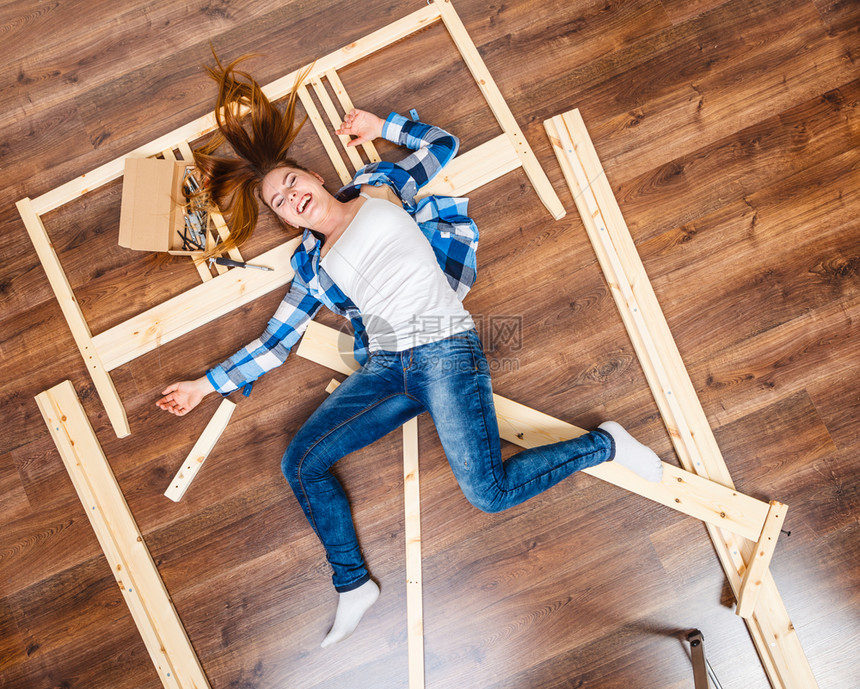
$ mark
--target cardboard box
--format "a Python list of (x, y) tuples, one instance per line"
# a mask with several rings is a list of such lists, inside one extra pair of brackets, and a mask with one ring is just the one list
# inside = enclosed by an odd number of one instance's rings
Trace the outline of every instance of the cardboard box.
[(203, 252), (198, 250), (190, 251), (183, 249), (183, 240), (181, 236), (185, 228), (185, 197), (182, 186), (186, 170), (194, 165), (184, 161), (175, 161), (151, 158), (127, 158), (125, 164), (119, 233), (119, 245), (131, 249), (148, 251), (167, 252), (174, 255), (197, 255)]

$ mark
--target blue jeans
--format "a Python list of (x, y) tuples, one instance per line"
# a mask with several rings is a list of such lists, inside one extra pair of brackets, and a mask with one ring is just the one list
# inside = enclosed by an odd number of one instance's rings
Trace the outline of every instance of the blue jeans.
[(430, 412), (454, 475), (469, 502), (485, 512), (497, 512), (520, 503), (550, 487), (576, 471), (608, 461), (614, 457), (614, 444), (610, 435), (600, 430), (570, 440), (525, 450), (502, 462), (488, 366), (478, 335), (473, 329), (437, 342), (421, 345), (402, 352), (374, 351), (366, 365), (349, 377), (323, 402), (294, 437), (282, 459), (282, 469), (314, 531), (320, 539), (333, 570), (333, 583), (338, 592), (353, 590), (370, 578), (359, 548), (348, 501), (341, 485), (329, 470), (342, 457), (372, 443), (424, 411)]

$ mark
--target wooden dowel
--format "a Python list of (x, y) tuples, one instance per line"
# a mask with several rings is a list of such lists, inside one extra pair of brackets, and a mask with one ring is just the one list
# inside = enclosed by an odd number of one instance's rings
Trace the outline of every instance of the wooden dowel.
[(166, 490), (164, 495), (175, 502), (179, 502), (182, 498), (223, 433), (232, 415), (236, 405), (228, 399), (224, 398), (202, 433), (195, 443)]

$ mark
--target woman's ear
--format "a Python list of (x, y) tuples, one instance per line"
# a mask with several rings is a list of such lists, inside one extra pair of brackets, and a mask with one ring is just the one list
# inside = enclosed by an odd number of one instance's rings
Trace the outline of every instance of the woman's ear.
[(323, 178), (319, 174), (314, 171), (311, 171), (310, 174), (314, 176), (321, 184), (325, 183)]

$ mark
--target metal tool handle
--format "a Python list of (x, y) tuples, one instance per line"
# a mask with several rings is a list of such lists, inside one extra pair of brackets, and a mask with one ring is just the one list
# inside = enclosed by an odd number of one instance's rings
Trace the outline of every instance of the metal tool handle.
[(694, 675), (695, 689), (709, 689), (707, 666), (704, 651), (703, 636), (700, 630), (694, 630), (688, 634), (687, 639), (691, 647), (691, 656)]

